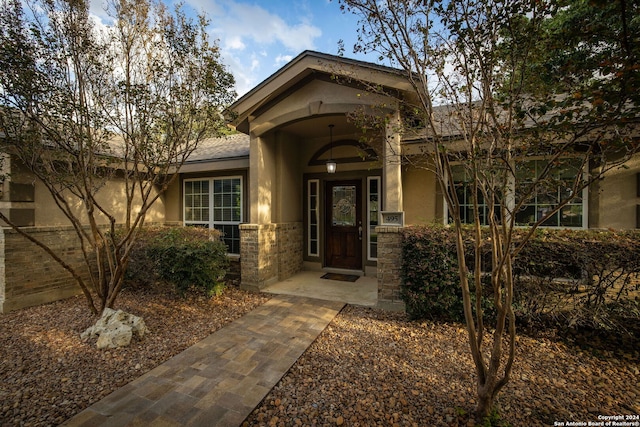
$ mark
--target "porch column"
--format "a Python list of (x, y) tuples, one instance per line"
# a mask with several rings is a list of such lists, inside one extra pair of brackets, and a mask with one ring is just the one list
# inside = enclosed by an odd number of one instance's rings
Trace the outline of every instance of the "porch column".
[(273, 192), (275, 187), (276, 175), (275, 150), (274, 144), (269, 144), (265, 137), (260, 137), (250, 134), (250, 168), (249, 172), (250, 192), (250, 214), (249, 223), (256, 224), (268, 224), (272, 222), (272, 205), (274, 201)]
[(384, 201), (383, 210), (395, 212), (403, 211), (402, 179), (401, 158), (401, 136), (399, 132), (400, 128), (400, 116), (397, 109), (390, 117), (385, 130), (383, 176), (383, 193)]
[[(400, 296), (401, 273), (402, 263), (402, 226), (376, 226), (378, 246), (377, 273), (378, 285), (378, 306), (388, 309), (403, 310), (404, 306)], [(389, 118), (385, 131), (383, 174), (383, 211), (398, 212), (403, 212), (402, 171), (401, 153), (400, 114), (397, 109)]]
[(275, 178), (275, 167), (272, 149), (264, 138), (251, 133), (250, 138), (249, 202), (249, 222), (240, 225), (240, 238), (241, 288), (257, 291), (277, 279), (277, 261), (275, 257), (276, 238), (275, 227), (271, 222), (272, 212), (272, 194)]
[(249, 223), (240, 225), (241, 243), (240, 253), (241, 271), (241, 286), (246, 289), (258, 290), (278, 280), (284, 280), (302, 269), (303, 234), (302, 223), (297, 216), (301, 215), (301, 208), (286, 210), (284, 206), (295, 207), (295, 202), (301, 198), (300, 187), (294, 180), (301, 174), (290, 164), (298, 161), (296, 154), (283, 149), (284, 142), (278, 139), (277, 132), (266, 135), (258, 136), (250, 134), (250, 169), (249, 173), (250, 195)]
[(400, 293), (402, 266), (402, 227), (394, 226), (377, 226), (376, 231), (378, 238), (378, 255), (377, 268), (378, 290), (378, 306), (389, 309), (404, 309), (404, 304), (401, 298)]

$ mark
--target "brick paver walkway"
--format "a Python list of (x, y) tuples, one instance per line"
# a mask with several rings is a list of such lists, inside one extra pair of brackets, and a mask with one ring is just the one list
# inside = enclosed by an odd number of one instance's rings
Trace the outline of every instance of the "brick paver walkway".
[(238, 427), (342, 308), (345, 304), (295, 296), (279, 295), (241, 318), (236, 320), (188, 349), (101, 400), (66, 422), (64, 426), (233, 426)]

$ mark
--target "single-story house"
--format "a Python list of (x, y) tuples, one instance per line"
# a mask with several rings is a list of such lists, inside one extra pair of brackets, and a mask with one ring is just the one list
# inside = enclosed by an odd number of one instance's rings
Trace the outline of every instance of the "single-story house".
[[(401, 226), (445, 221), (447, 208), (433, 172), (399, 162), (399, 157), (410, 152), (420, 141), (411, 136), (399, 134), (395, 126), (389, 125), (379, 136), (381, 143), (368, 146), (360, 141), (361, 131), (347, 116), (362, 107), (388, 103), (388, 117), (397, 118), (400, 112), (383, 97), (369, 93), (349, 75), (398, 91), (412, 90), (400, 71), (388, 67), (311, 51), (305, 51), (235, 102), (230, 108), (237, 113), (232, 122), (238, 133), (225, 138), (206, 140), (181, 169), (179, 178), (149, 213), (148, 222), (205, 226), (222, 230), (231, 256), (240, 262), (242, 288), (260, 289), (270, 283), (283, 280), (304, 269), (346, 272), (378, 277), (379, 301), (398, 300), (400, 245)], [(4, 311), (77, 293), (65, 272), (58, 273), (55, 264), (8, 228), (0, 229), (0, 307)], [(632, 229), (638, 227), (640, 199), (640, 157), (629, 162), (629, 168), (612, 171), (605, 180), (585, 191), (582, 197), (557, 216), (551, 227)], [(59, 241), (71, 252), (61, 235), (65, 222), (56, 212), (45, 190), (17, 165), (13, 165), (11, 181), (4, 183), (0, 206), (12, 218), (51, 241)], [(118, 184), (105, 191), (105, 197), (117, 200)], [(525, 214), (534, 215), (542, 207), (533, 202)], [(327, 163), (335, 163), (335, 171), (328, 174)], [(346, 77), (337, 82), (335, 74)]]

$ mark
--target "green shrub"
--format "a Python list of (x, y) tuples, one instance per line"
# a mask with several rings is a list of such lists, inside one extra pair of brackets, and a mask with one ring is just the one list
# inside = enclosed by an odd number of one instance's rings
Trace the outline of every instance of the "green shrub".
[(560, 230), (542, 229), (537, 232), (518, 257), (514, 270), (514, 280), (516, 297), (515, 306), (516, 314), (521, 321), (535, 323), (540, 320), (552, 320), (563, 326), (584, 326), (599, 329), (622, 329), (627, 321), (634, 318), (633, 312), (628, 312), (628, 316), (619, 316), (623, 311), (618, 308), (633, 299), (633, 292), (638, 290), (640, 267), (640, 233), (632, 231), (596, 230)]
[(458, 276), (458, 266), (455, 247), (455, 240), (451, 239), (451, 234), (449, 230), (443, 227), (417, 227), (405, 229), (403, 239), (403, 257), (401, 295), (405, 303), (407, 312), (410, 317), (415, 319), (424, 318), (454, 320), (458, 321), (463, 320), (462, 299)]
[[(628, 322), (638, 323), (638, 309), (630, 310), (629, 306), (638, 308), (638, 293), (640, 282), (640, 233), (636, 231), (622, 232), (618, 231), (538, 229), (515, 259), (514, 267), (514, 309), (518, 322), (539, 325), (552, 321), (560, 327), (581, 326), (599, 329), (625, 329)], [(440, 226), (407, 228), (404, 232), (401, 294), (411, 318), (439, 318), (445, 320), (463, 320), (462, 300), (458, 276), (454, 229)], [(465, 230), (465, 241), (468, 246), (466, 263), (469, 268), (474, 267), (472, 230)], [(482, 268), (485, 273), (490, 271), (490, 242), (485, 238), (482, 250)], [(490, 292), (485, 292), (486, 297), (481, 305), (489, 319), (494, 311)], [(515, 230), (514, 242), (520, 241), (528, 229)], [(485, 276), (485, 290), (491, 291)]]
[(225, 244), (221, 241), (219, 231), (192, 227), (162, 227), (142, 229), (133, 250), (128, 271), (128, 278), (139, 283), (146, 284), (154, 283), (160, 280), (172, 284), (179, 293), (183, 294), (190, 288), (206, 291), (208, 295), (219, 294), (224, 288), (224, 277), (229, 264)]

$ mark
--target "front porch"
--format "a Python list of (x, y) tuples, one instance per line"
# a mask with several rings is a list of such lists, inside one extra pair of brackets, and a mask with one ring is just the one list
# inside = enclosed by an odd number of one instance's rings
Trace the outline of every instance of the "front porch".
[(354, 282), (327, 279), (321, 278), (327, 272), (316, 270), (304, 270), (284, 280), (268, 285), (261, 290), (265, 293), (278, 294), (301, 296), (324, 300), (343, 302), (350, 304), (373, 307), (377, 305), (378, 301), (378, 285), (376, 277), (366, 276), (361, 276)]
[[(331, 293), (347, 298), (353, 294), (357, 301), (369, 301), (365, 305), (378, 305), (382, 302), (396, 304), (400, 301), (399, 294), (401, 249), (399, 227), (381, 227), (380, 219), (383, 212), (403, 212), (400, 109), (384, 95), (364, 94), (362, 83), (337, 81), (333, 76), (344, 65), (341, 58), (314, 52), (305, 52), (237, 101), (229, 109), (235, 112), (231, 123), (236, 130), (249, 136), (249, 167), (246, 176), (247, 198), (236, 197), (236, 203), (241, 271), (241, 287), (259, 292), (278, 283), (290, 292), (311, 292), (328, 297)], [(370, 293), (357, 286), (345, 294), (341, 293), (352, 284), (340, 283), (332, 291), (328, 280), (305, 275), (308, 263), (327, 271), (333, 269), (350, 270), (371, 284)], [(371, 83), (393, 86), (403, 80), (390, 69), (358, 63), (354, 65), (366, 68)], [(379, 118), (379, 125), (365, 133), (352, 115), (362, 110)], [(373, 296), (369, 300), (361, 292)], [(295, 277), (301, 280), (286, 282)], [(316, 282), (320, 287), (309, 287)]]
[(393, 311), (405, 311), (405, 304), (398, 299), (394, 300), (383, 300), (378, 298), (378, 278), (370, 276), (361, 276), (354, 282), (326, 279), (321, 277), (327, 273), (325, 271), (311, 270), (304, 270), (287, 279), (274, 283), (263, 288), (262, 292), (278, 295), (286, 295), (299, 296), (329, 301), (343, 302), (347, 304), (378, 308)]
[[(361, 270), (346, 270), (323, 267), (318, 263), (303, 262), (303, 242), (300, 224), (291, 223), (266, 226), (247, 224), (241, 224), (241, 285), (242, 289), (278, 294), (286, 294), (381, 308), (397, 311), (404, 311), (404, 304), (400, 297), (402, 254), (402, 227), (390, 226), (381, 226), (375, 227), (377, 238), (377, 261), (374, 267)], [(326, 273), (335, 271), (359, 276), (355, 282), (322, 278)]]

